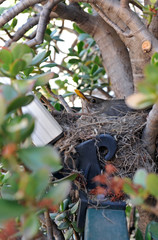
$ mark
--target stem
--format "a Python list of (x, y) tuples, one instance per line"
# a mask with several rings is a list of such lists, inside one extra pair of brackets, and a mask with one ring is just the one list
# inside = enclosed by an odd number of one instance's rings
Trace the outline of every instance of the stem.
[(47, 209), (44, 213), (46, 225), (47, 231), (47, 240), (53, 240), (53, 231), (50, 218), (49, 213), (49, 212)]

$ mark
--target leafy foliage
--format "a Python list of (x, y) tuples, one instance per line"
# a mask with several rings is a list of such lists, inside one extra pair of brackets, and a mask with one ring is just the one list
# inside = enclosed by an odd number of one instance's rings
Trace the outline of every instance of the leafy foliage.
[[(33, 51), (27, 45), (14, 43), (9, 49), (2, 48), (0, 52), (0, 70), (1, 76), (6, 76), (11, 85), (3, 84), (0, 85), (0, 98), (1, 102), (0, 113), (0, 146), (1, 150), (0, 161), (1, 166), (0, 181), (0, 191), (1, 195), (0, 204), (0, 210), (1, 214), (0, 219), (1, 224), (0, 239), (6, 239), (14, 234), (25, 238), (26, 239), (31, 239), (38, 233), (40, 224), (39, 220), (39, 216), (46, 210), (53, 212), (57, 210), (59, 205), (67, 195), (70, 189), (70, 182), (69, 180), (58, 183), (57, 182), (55, 187), (50, 181), (49, 176), (54, 172), (62, 168), (59, 155), (52, 146), (38, 147), (32, 146), (31, 139), (31, 135), (34, 130), (35, 121), (30, 114), (22, 114), (21, 107), (28, 105), (33, 99), (32, 94), (27, 94), (38, 86), (45, 85), (54, 75), (54, 73), (48, 72), (31, 76), (25, 74), (25, 70), (30, 68), (32, 73), (36, 67), (34, 64), (39, 64), (47, 54), (45, 53), (35, 56)], [(5, 230), (9, 225), (13, 219), (15, 219), (12, 231)], [(3, 229), (7, 233), (3, 234)]]

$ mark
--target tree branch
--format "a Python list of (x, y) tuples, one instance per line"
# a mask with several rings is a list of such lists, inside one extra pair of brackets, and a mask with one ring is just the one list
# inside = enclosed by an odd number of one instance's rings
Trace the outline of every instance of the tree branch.
[(0, 4), (1, 4), (6, 0), (0, 0)]
[(120, 35), (122, 34), (124, 37), (128, 37), (129, 38), (133, 36), (133, 34), (131, 32), (127, 33), (125, 32), (118, 26), (114, 23), (106, 16), (102, 10), (97, 7), (97, 5), (93, 4), (90, 5), (99, 13), (99, 14), (104, 20), (104, 21), (108, 24)]
[(7, 11), (0, 16), (0, 27), (1, 27), (8, 22), (13, 18), (23, 11), (31, 6), (35, 5), (34, 4), (42, 2), (44, 0), (25, 0), (21, 1)]
[(155, 151), (156, 145), (155, 147), (156, 140), (158, 133), (158, 104), (154, 104), (152, 109), (149, 114), (147, 119), (147, 123), (142, 136), (142, 139), (144, 143), (145, 147), (149, 153), (152, 157), (153, 159), (155, 155)]
[(8, 40), (5, 44), (6, 47), (10, 46), (12, 42), (13, 42), (17, 41), (24, 36), (24, 34), (34, 26), (37, 25), (37, 24), (39, 20), (39, 15), (36, 16), (32, 18), (29, 18), (27, 22), (20, 27), (16, 32), (12, 38), (13, 39)]
[(36, 36), (35, 38), (27, 42), (27, 45), (31, 47), (37, 44), (41, 44), (43, 41), (44, 35), (46, 28), (48, 22), (50, 17), (50, 14), (54, 6), (55, 6), (60, 2), (63, 0), (49, 0), (44, 6), (42, 11), (40, 15), (39, 21), (37, 29)]

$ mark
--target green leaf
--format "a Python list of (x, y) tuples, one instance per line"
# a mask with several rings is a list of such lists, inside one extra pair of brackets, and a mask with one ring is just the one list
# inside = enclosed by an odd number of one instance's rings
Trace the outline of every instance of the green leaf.
[(53, 185), (55, 183), (59, 183), (64, 181), (67, 180), (71, 181), (75, 180), (78, 175), (78, 173), (73, 173), (69, 175), (60, 179), (58, 179), (54, 181), (53, 180)]
[[(158, 222), (152, 221), (147, 225), (145, 236), (145, 240), (151, 239), (154, 240), (158, 240)], [(150, 239), (149, 237), (150, 235)]]
[(47, 52), (46, 51), (42, 51), (42, 52), (35, 56), (32, 60), (31, 65), (36, 65), (40, 63), (41, 61), (42, 63), (42, 61), (45, 57)]
[(56, 221), (60, 221), (64, 220), (67, 215), (66, 212), (64, 212), (62, 213), (57, 215), (55, 219)]
[(39, 200), (44, 194), (49, 183), (49, 171), (46, 169), (41, 169), (36, 172), (30, 175), (27, 186), (26, 187), (25, 191), (27, 195), (33, 199), (35, 198), (35, 199)]
[(7, 136), (10, 140), (11, 141), (18, 143), (23, 141), (28, 137), (30, 136), (34, 129), (34, 119), (29, 114), (25, 114), (20, 116), (15, 116), (14, 118), (7, 122), (4, 122), (3, 126), (2, 127)]
[(158, 52), (157, 52), (155, 53), (154, 53), (151, 59), (151, 63), (156, 66), (158, 66)]
[(79, 205), (79, 200), (70, 210), (73, 215), (78, 209)]
[(37, 79), (35, 84), (35, 88), (37, 86), (42, 86), (48, 83), (50, 79), (51, 79), (56, 75), (52, 72), (48, 72), (38, 75), (36, 75), (35, 78)]
[(134, 183), (140, 185), (144, 188), (146, 188), (146, 181), (148, 173), (147, 172), (145, 169), (139, 169), (139, 171), (138, 169), (134, 175), (133, 180)]
[(29, 76), (30, 73), (33, 72), (34, 68), (33, 66), (29, 67), (28, 67), (23, 70), (24, 74), (27, 76)]
[(57, 29), (54, 29), (51, 33), (50, 35), (52, 39), (53, 35), (54, 36), (57, 31)]
[(54, 108), (58, 111), (62, 110), (61, 109), (61, 104), (57, 102), (57, 103), (54, 104)]
[(126, 194), (131, 195), (131, 194), (135, 194), (135, 193), (132, 187), (132, 181), (129, 179), (128, 178), (126, 183), (125, 181), (125, 184), (123, 186), (123, 190)]
[(40, 169), (45, 168), (49, 170), (51, 172), (55, 172), (61, 169), (62, 167), (61, 165), (59, 156), (57, 152), (51, 146), (48, 146), (44, 147), (30, 147), (22, 149), (19, 150), (18, 154), (22, 161), (29, 169), (33, 171), (37, 171)]
[(77, 227), (77, 222), (72, 222), (73, 229), (77, 232), (79, 233), (83, 232), (83, 229)]
[(64, 223), (59, 224), (58, 228), (59, 230), (63, 230), (69, 228), (70, 224), (71, 223), (66, 222), (62, 222)]
[(26, 62), (24, 60), (20, 59), (16, 59), (10, 66), (9, 73), (10, 71), (11, 76), (15, 78), (17, 74), (21, 71), (25, 69), (26, 65)]
[(155, 85), (155, 87), (158, 83), (157, 81), (158, 69), (156, 66), (152, 65), (147, 65), (145, 69), (145, 72), (146, 80), (151, 83)]
[(0, 51), (0, 66), (3, 64), (10, 65), (13, 61), (13, 57), (11, 51), (8, 49), (3, 49), (1, 50)]
[(64, 212), (67, 208), (69, 204), (69, 199), (64, 199), (63, 204), (63, 210)]
[(53, 35), (52, 40), (60, 41), (64, 41), (64, 40), (59, 38), (59, 36), (54, 36)]
[(0, 199), (0, 221), (4, 221), (8, 219), (17, 217), (23, 215), (21, 214), (25, 214), (28, 210), (27, 208), (17, 203), (17, 201), (13, 201), (2, 199)]
[(96, 64), (94, 64), (90, 72), (91, 76), (92, 75), (97, 71), (98, 67), (98, 65)]
[(74, 74), (73, 79), (74, 82), (78, 84), (79, 78), (78, 74)]
[(33, 54), (31, 53), (27, 53), (25, 54), (20, 58), (23, 59), (26, 63), (26, 65), (30, 65), (32, 61), (33, 57)]
[(50, 217), (52, 220), (56, 220), (55, 219), (58, 214), (59, 213), (50, 213)]
[(77, 44), (78, 51), (78, 55), (83, 49), (84, 43), (85, 42), (81, 41)]
[(17, 24), (18, 20), (15, 18), (12, 20), (11, 27), (14, 28)]
[(133, 109), (144, 109), (152, 105), (153, 105), (155, 99), (155, 95), (147, 95), (140, 93), (135, 93), (131, 95), (126, 98), (126, 104)]
[(65, 80), (56, 80), (55, 82), (60, 88), (64, 88), (65, 84), (69, 82), (68, 81), (67, 79)]
[(94, 72), (93, 75), (94, 76), (96, 76), (100, 73), (104, 73), (105, 72), (104, 68), (100, 68)]
[(88, 38), (90, 38), (90, 35), (86, 33), (81, 33), (78, 38), (81, 42), (82, 41)]
[(3, 122), (5, 117), (6, 111), (6, 102), (3, 96), (0, 94), (0, 126)]
[(22, 234), (23, 232), (23, 238), (28, 240), (31, 239), (29, 240), (33, 239), (33, 238), (37, 233), (39, 229), (39, 221), (36, 215), (34, 214), (30, 216), (25, 220), (23, 227)]
[(16, 98), (18, 95), (17, 91), (11, 86), (9, 85), (1, 85), (0, 87), (0, 91), (3, 95), (7, 102), (9, 102)]
[(146, 181), (147, 189), (149, 192), (151, 194), (157, 198), (158, 198), (158, 175), (154, 174), (155, 173), (150, 173), (147, 177)]
[(74, 30), (80, 34), (80, 33), (84, 33), (84, 31), (78, 27), (78, 24), (77, 26), (74, 22), (73, 25)]
[(18, 92), (21, 94), (26, 94), (28, 92), (32, 91), (33, 88), (35, 84), (36, 80), (37, 79), (28, 79), (26, 80), (27, 79), (23, 80), (14, 81), (12, 85), (13, 85), (13, 86), (16, 90)]
[(138, 240), (144, 240), (142, 233), (140, 230), (141, 229), (137, 229), (135, 236), (135, 239)]
[(9, 105), (8, 106), (7, 111), (8, 113), (22, 107), (27, 105), (31, 103), (33, 101), (34, 97), (33, 95), (26, 95), (28, 96), (23, 95), (21, 96), (20, 96), (11, 101)]
[(17, 200), (16, 192), (18, 191), (19, 183), (18, 185), (19, 181), (19, 175), (16, 173), (11, 174), (11, 173), (8, 172), (7, 177), (6, 174), (3, 180), (4, 183), (1, 189), (1, 195), (3, 199), (10, 200)]
[(45, 198), (49, 198), (53, 199), (54, 204), (58, 204), (62, 202), (67, 196), (70, 190), (71, 186), (71, 185), (70, 181), (65, 181), (63, 182), (58, 184), (52, 187), (51, 186), (48, 192), (45, 196)]
[(64, 235), (65, 240), (69, 240), (73, 234), (73, 229), (71, 227), (69, 230), (68, 229)]
[(14, 58), (14, 60), (20, 59), (25, 55), (23, 54), (32, 53), (32, 49), (27, 45), (22, 43), (14, 43), (16, 42), (12, 43), (10, 48)]
[(16, 187), (15, 189), (14, 185), (12, 185), (4, 184), (1, 189), (1, 194), (2, 198), (6, 199), (7, 200), (16, 200), (15, 193), (17, 192), (18, 188)]
[(99, 65), (101, 64), (101, 61), (98, 55), (96, 56), (95, 57), (94, 62)]
[(73, 64), (75, 64), (81, 62), (81, 60), (76, 58), (73, 58), (69, 60), (68, 63)]
[(51, 68), (57, 66), (57, 64), (55, 63), (52, 63), (44, 65), (40, 68), (42, 68), (46, 67)]

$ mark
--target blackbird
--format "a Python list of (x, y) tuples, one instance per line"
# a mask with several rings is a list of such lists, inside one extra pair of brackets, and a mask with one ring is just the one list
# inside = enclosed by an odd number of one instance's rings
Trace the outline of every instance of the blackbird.
[(121, 117), (126, 115), (128, 111), (129, 112), (134, 112), (134, 110), (128, 107), (126, 104), (124, 99), (110, 99), (106, 100), (92, 96), (83, 94), (82, 92), (77, 89), (75, 91), (78, 96), (81, 97), (82, 103), (82, 111), (85, 113), (95, 114), (99, 114), (99, 116), (119, 116)]

